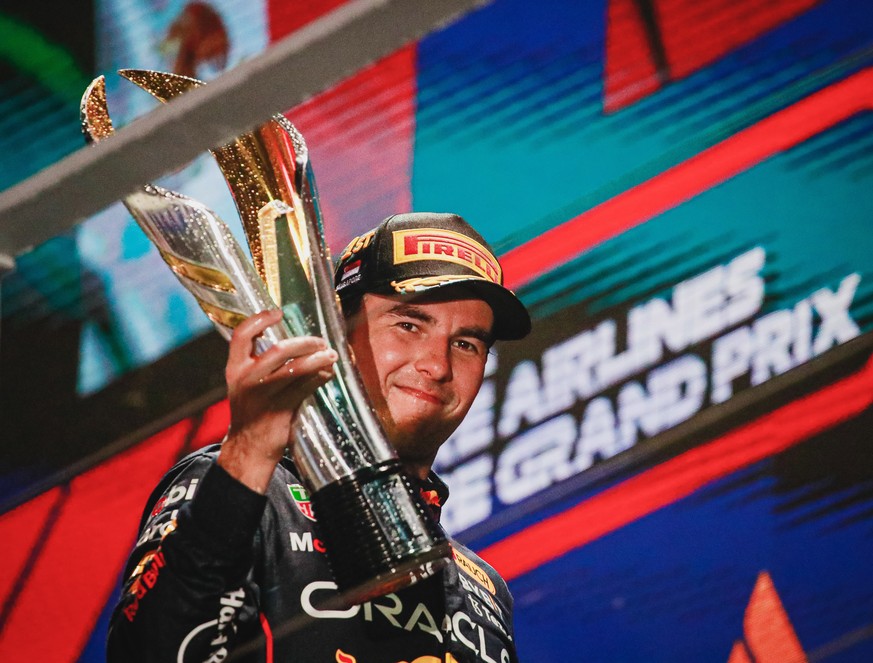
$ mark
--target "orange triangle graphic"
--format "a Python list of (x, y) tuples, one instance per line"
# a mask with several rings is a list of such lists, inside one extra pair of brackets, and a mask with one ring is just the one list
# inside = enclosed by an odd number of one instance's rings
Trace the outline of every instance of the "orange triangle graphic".
[(742, 641), (736, 641), (729, 656), (728, 663), (752, 663), (752, 662), (745, 645)]
[(736, 642), (731, 651), (728, 663), (809, 663), (772, 580), (768, 572), (762, 570), (759, 574), (746, 609), (743, 622), (744, 640)]

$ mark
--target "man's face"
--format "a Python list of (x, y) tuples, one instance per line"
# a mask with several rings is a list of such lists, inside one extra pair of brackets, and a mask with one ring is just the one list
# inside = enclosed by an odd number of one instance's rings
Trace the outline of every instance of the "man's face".
[(493, 314), (489, 306), (480, 299), (449, 299), (450, 292), (416, 299), (394, 295), (365, 294), (360, 311), (349, 320), (349, 337), (363, 381), (389, 439), (405, 462), (429, 469), (439, 447), (456, 428), (468, 411), (481, 385), (490, 342)]

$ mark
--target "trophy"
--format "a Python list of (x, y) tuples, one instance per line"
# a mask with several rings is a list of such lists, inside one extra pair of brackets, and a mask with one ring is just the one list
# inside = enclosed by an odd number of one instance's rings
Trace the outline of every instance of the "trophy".
[[(285, 117), (278, 114), (264, 124), (211, 151), (227, 181), (240, 216), (252, 256), (251, 263), (225, 224), (206, 206), (175, 192), (148, 183), (124, 198), (124, 204), (173, 271), (223, 336), (229, 340), (236, 325), (252, 314), (279, 306), (284, 320), (263, 332), (255, 351), (261, 353), (277, 341), (297, 335), (315, 335), (325, 338), (339, 355), (334, 378), (303, 403), (294, 422), (293, 461), (309, 493), (328, 559), (343, 600), (352, 604), (396, 590), (432, 574), (447, 563), (450, 550), (444, 533), (428, 514), (421, 495), (405, 475), (370, 406), (350, 357), (344, 324), (333, 285), (331, 262), (325, 242), (312, 169), (303, 137)], [(88, 141), (104, 140), (114, 132), (106, 103), (105, 82), (102, 76), (94, 80), (84, 94), (81, 106), (82, 129)], [(195, 79), (157, 71), (123, 70), (118, 73), (164, 102), (204, 83)]]

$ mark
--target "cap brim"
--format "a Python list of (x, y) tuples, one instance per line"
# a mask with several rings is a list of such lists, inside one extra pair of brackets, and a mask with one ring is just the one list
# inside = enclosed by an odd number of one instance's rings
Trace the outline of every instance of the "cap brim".
[(495, 340), (518, 340), (524, 338), (530, 333), (532, 324), (530, 316), (526, 308), (516, 295), (506, 288), (498, 284), (481, 279), (471, 279), (460, 278), (446, 281), (430, 287), (415, 289), (418, 293), (422, 294), (449, 287), (458, 287), (471, 292), (490, 306), (494, 314), (494, 320), (493, 331)]

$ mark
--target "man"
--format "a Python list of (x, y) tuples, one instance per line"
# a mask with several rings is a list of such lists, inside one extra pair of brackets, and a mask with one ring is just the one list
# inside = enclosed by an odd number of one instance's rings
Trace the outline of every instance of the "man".
[[(235, 660), (365, 663), (516, 662), (511, 623), (511, 597), (501, 577), (471, 551), (452, 541), (453, 563), (435, 575), (408, 588), (351, 608), (336, 606), (336, 593), (306, 492), (285, 449), (292, 444), (291, 422), (302, 401), (332, 377), (337, 354), (322, 339), (306, 337), (283, 341), (259, 356), (254, 354), (254, 339), (281, 317), (275, 310), (254, 315), (234, 330), (226, 371), (232, 422), (224, 442), (191, 455), (176, 465), (156, 489), (143, 516), (141, 534), (128, 564), (123, 597), (113, 616), (108, 645), (109, 661), (220, 661), (232, 654)], [(390, 217), (372, 231), (352, 241), (338, 262), (334, 280), (347, 321), (349, 339), (363, 383), (387, 436), (437, 517), (448, 490), (430, 470), (438, 449), (464, 418), (481, 385), (488, 352), (493, 340), (523, 338), (530, 330), (530, 317), (521, 302), (502, 285), (502, 270), (484, 240), (459, 216), (447, 214), (403, 214)]]

